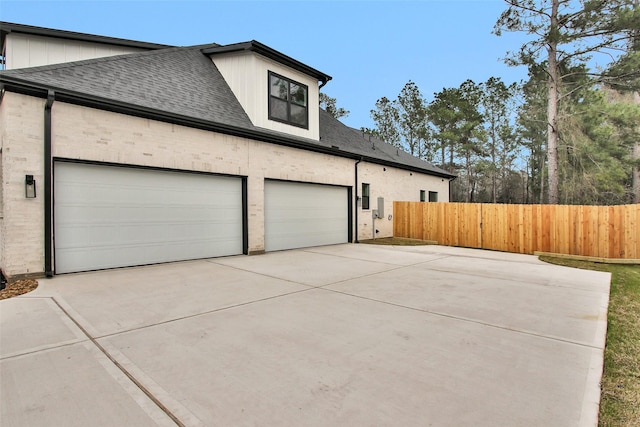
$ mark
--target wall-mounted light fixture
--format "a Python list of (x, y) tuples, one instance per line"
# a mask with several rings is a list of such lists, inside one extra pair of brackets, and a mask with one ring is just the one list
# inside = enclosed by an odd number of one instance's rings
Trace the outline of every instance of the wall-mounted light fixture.
[(36, 182), (33, 176), (34, 175), (26, 175), (25, 178), (25, 197), (28, 198), (35, 198), (36, 196)]

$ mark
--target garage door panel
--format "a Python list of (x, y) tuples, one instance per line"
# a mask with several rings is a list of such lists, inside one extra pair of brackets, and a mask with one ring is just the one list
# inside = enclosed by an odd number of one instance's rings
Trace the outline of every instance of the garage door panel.
[(93, 165), (57, 162), (55, 172), (55, 250), (56, 272), (60, 273), (239, 254), (243, 252), (242, 201), (242, 182), (239, 178)]
[[(194, 244), (199, 241), (214, 242), (223, 242), (240, 236), (225, 232), (225, 228), (211, 227), (205, 223), (200, 224), (178, 224), (174, 225), (168, 224), (158, 224), (153, 226), (137, 224), (125, 225), (119, 225), (119, 227), (94, 225), (85, 227), (60, 227), (56, 230), (61, 237), (55, 240), (59, 247), (92, 247), (104, 245), (120, 245), (169, 244), (187, 241)], [(166, 227), (174, 228), (171, 233), (167, 232)]]
[(292, 230), (286, 229), (277, 236), (277, 238), (271, 238), (265, 250), (270, 251), (306, 247), (328, 245), (342, 243), (346, 243), (347, 241), (342, 232), (338, 233), (314, 232), (307, 229), (303, 230), (305, 234), (303, 242), (301, 239), (300, 233)]
[(176, 218), (189, 218), (189, 222), (199, 221), (208, 222), (213, 216), (221, 221), (237, 222), (237, 206), (226, 208), (199, 205), (191, 206), (175, 206), (156, 204), (117, 207), (105, 205), (95, 206), (86, 205), (72, 206), (62, 206), (63, 201), (56, 199), (56, 202), (59, 206), (56, 212), (60, 214), (60, 225), (86, 222), (90, 224), (110, 223), (114, 217), (126, 218), (129, 223), (149, 224), (155, 222), (166, 222)]
[(348, 189), (341, 187), (279, 181), (265, 181), (265, 250), (269, 251), (343, 243), (348, 242)]

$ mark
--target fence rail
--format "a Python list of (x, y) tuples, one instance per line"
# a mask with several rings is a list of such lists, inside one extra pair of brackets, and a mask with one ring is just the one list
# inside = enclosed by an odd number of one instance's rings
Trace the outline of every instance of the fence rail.
[(394, 236), (436, 241), (442, 245), (489, 249), (532, 255), (535, 251), (603, 258), (630, 259), (640, 259), (640, 204), (613, 206), (520, 205), (459, 203), (394, 202)]

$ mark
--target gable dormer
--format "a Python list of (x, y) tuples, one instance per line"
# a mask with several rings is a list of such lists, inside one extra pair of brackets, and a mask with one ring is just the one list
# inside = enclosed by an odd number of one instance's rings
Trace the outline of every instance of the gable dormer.
[(319, 140), (319, 88), (329, 81), (331, 77), (298, 61), (255, 41), (208, 48), (202, 52), (210, 57), (232, 90), (254, 125), (260, 127), (275, 131), (312, 139)]

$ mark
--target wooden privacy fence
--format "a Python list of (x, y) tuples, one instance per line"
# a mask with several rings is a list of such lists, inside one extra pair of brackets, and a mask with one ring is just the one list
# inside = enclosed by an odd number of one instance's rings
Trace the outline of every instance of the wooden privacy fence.
[(613, 206), (520, 205), (463, 203), (394, 202), (394, 236), (436, 241), (442, 245), (489, 249), (516, 253), (531, 254), (535, 252), (545, 252), (603, 258), (640, 259), (640, 204)]

